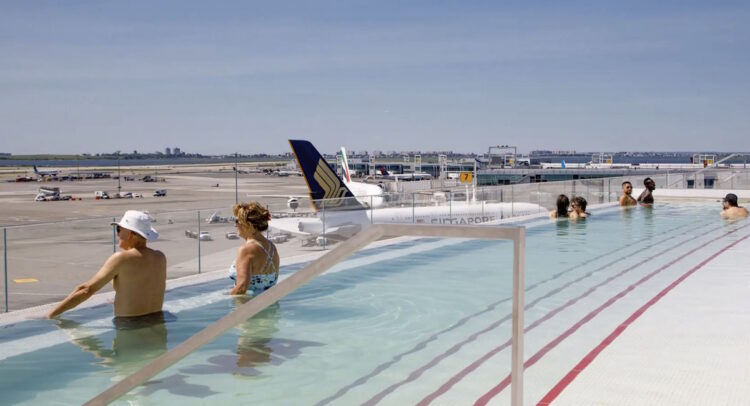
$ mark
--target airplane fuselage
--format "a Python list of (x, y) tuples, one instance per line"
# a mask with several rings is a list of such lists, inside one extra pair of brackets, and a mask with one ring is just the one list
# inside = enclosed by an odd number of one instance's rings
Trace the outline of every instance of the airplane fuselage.
[(387, 208), (360, 210), (330, 210), (318, 213), (317, 219), (300, 219), (298, 231), (311, 234), (336, 233), (340, 227), (350, 225), (380, 224), (385, 223), (408, 224), (473, 225), (496, 221), (504, 218), (534, 214), (546, 212), (545, 208), (533, 203), (456, 203), (452, 205), (440, 206)]

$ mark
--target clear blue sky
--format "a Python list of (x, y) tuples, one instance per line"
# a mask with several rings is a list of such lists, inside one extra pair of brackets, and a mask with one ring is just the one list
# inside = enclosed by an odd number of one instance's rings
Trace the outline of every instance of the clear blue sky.
[(287, 152), (286, 138), (306, 138), (330, 153), (342, 145), (351, 150), (425, 150), (486, 151), (489, 145), (512, 144), (522, 149), (571, 149), (591, 151), (750, 150), (750, 6), (749, 2), (637, 1), (520, 1), (457, 2), (432, 1), (267, 1), (259, 2), (123, 1), (0, 1), (0, 153), (71, 153), (139, 150), (145, 152), (178, 146), (186, 151), (206, 153)]

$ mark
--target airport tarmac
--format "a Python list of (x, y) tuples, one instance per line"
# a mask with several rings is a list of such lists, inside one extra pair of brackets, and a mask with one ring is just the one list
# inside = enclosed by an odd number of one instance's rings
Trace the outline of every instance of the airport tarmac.
[[(205, 172), (192, 166), (190, 173), (171, 173), (160, 170), (157, 176), (166, 180), (162, 182), (120, 181), (121, 191), (140, 193), (143, 198), (95, 199), (94, 192), (102, 190), (116, 195), (118, 183), (117, 179), (105, 179), (73, 181), (21, 182), (0, 182), (0, 224), (7, 232), (7, 268), (9, 310), (16, 310), (61, 300), (78, 284), (92, 276), (115, 249), (113, 230), (109, 223), (128, 209), (147, 210), (156, 220), (154, 226), (160, 233), (160, 238), (149, 246), (164, 251), (168, 259), (168, 278), (172, 279), (198, 273), (199, 240), (186, 236), (186, 231), (198, 233), (200, 209), (200, 230), (209, 232), (212, 240), (200, 242), (201, 271), (206, 272), (229, 268), (241, 239), (227, 239), (226, 234), (235, 230), (233, 222), (208, 223), (206, 219), (214, 212), (223, 217), (232, 216), (231, 208), (235, 201), (235, 179), (230, 167), (207, 167)], [(285, 209), (288, 196), (308, 196), (304, 178), (296, 176), (282, 177), (259, 174), (240, 174), (237, 180), (239, 201), (257, 200), (278, 210)], [(276, 244), (282, 257), (291, 257), (321, 250), (321, 247), (303, 247), (299, 238)], [(34, 198), (40, 186), (59, 187), (62, 195), (70, 195), (79, 200), (35, 202)], [(153, 197), (156, 189), (167, 189), (167, 196)], [(4, 295), (3, 278), (0, 278), (0, 298)], [(4, 296), (0, 302), (0, 309), (4, 309)], [(131, 176), (122, 170), (122, 176)], [(103, 291), (112, 290), (108, 285)]]

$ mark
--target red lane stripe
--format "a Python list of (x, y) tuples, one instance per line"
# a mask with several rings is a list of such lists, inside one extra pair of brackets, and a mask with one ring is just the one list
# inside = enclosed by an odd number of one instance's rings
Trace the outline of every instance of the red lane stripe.
[[(699, 246), (648, 274), (622, 291), (588, 314), (556, 338), (542, 348), (524, 363), (524, 368), (528, 368), (532, 366), (547, 353), (589, 321), (605, 309), (623, 297), (628, 293), (657, 274), (685, 257), (719, 239), (727, 236), (737, 231), (750, 225), (748, 224), (731, 231), (730, 231)], [(510, 382), (510, 375), (478, 399), (474, 405), (484, 405), (508, 386)]]
[(553, 387), (536, 405), (549, 405), (578, 375), (581, 372), (632, 323), (637, 319), (648, 309), (661, 299), (674, 288), (684, 281), (684, 280), (718, 256), (736, 245), (750, 236), (748, 235), (723, 248), (693, 268), (688, 271), (660, 292), (630, 316), (597, 346), (590, 352)]
[[(669, 251), (686, 243), (688, 241), (682, 241), (638, 262), (588, 289), (581, 294), (549, 312), (541, 318), (524, 328), (524, 332), (528, 332), (566, 308), (592, 293), (600, 287), (605, 285), (641, 265)], [(511, 345), (510, 339), (499, 346), (491, 350), (453, 376), (436, 390), (429, 394), (417, 404), (421, 406), (427, 405), (449, 390), (457, 383), (489, 359)], [(413, 373), (407, 378), (406, 382), (416, 379), (415, 373), (425, 372), (421, 369), (428, 369), (439, 361), (455, 352), (467, 343), (474, 340), (480, 335), (495, 328), (504, 321), (510, 320), (511, 314), (506, 316), (454, 346), (423, 367)], [(563, 285), (548, 292), (544, 295), (527, 304), (523, 309), (528, 310), (539, 302), (592, 275), (611, 265), (611, 263), (604, 267), (588, 272), (576, 279), (570, 281)], [(391, 386), (382, 391), (369, 401), (381, 400), (388, 390), (392, 391)], [(713, 239), (701, 246), (695, 248), (690, 253), (726, 235), (724, 234)], [(677, 258), (673, 263), (682, 258)]]

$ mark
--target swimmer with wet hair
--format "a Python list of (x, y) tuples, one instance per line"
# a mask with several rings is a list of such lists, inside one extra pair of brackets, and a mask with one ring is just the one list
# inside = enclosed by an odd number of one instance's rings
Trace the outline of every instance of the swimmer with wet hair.
[(550, 211), (549, 215), (550, 218), (568, 218), (569, 214), (569, 210), (570, 202), (568, 197), (564, 194), (560, 194), (557, 199), (556, 204), (556, 210)]
[(636, 199), (632, 197), (632, 183), (628, 181), (624, 181), (622, 184), (622, 194), (619, 199), (619, 205), (624, 207), (637, 205)]
[(722, 201), (722, 212), (720, 213), (721, 217), (728, 219), (735, 219), (748, 217), (748, 211), (745, 207), (738, 206), (738, 198), (736, 194), (728, 193)]
[(572, 211), (570, 212), (569, 217), (572, 219), (585, 218), (590, 214), (586, 212), (587, 203), (586, 199), (580, 196), (577, 196), (572, 199), (571, 204)]

